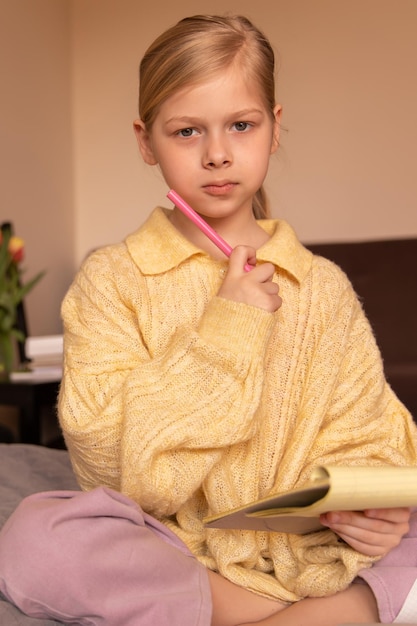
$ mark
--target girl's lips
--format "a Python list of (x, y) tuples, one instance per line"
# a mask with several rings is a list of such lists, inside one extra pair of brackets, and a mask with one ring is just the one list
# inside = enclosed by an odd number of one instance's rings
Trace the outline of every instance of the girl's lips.
[(235, 183), (227, 182), (228, 183), (218, 184), (213, 184), (204, 186), (204, 190), (211, 195), (216, 195), (216, 196), (228, 194), (235, 186)]

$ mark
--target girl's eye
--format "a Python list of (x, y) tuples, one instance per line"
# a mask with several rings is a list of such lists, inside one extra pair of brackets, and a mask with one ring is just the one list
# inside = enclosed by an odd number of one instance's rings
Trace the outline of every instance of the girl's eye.
[(240, 132), (242, 132), (246, 131), (250, 128), (250, 124), (246, 122), (236, 122), (234, 125), (235, 129)]
[(196, 129), (190, 128), (186, 128), (179, 130), (177, 134), (180, 136), (185, 137), (190, 137), (194, 134), (195, 130)]

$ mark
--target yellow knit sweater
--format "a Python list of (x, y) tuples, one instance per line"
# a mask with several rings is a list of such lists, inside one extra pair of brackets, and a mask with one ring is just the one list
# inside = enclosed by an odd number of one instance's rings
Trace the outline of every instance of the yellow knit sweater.
[(291, 602), (306, 596), (322, 596), (347, 587), (360, 568), (368, 566), (373, 560), (356, 552), (327, 530), (305, 536), (247, 531), (204, 530), (202, 518), (303, 483), (317, 464), (417, 464), (417, 437), (414, 422), (384, 380), (381, 358), (366, 318), (346, 276), (336, 266), (304, 249), (287, 223), (272, 219), (259, 222), (271, 237), (256, 256), (274, 263), (283, 303), (275, 314), (216, 296), (228, 263), (216, 261), (187, 241), (169, 222), (163, 209), (156, 209), (146, 223), (123, 243), (94, 252), (80, 270), (62, 305), (65, 334), (65, 369), (59, 404), (60, 419), (77, 477), (83, 490), (103, 484), (124, 492), (177, 533), (204, 564), (257, 593)]

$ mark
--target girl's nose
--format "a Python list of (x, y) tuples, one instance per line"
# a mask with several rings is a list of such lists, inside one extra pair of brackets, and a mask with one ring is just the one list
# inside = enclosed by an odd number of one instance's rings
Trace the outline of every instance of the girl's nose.
[(211, 169), (222, 167), (226, 167), (231, 164), (232, 160), (230, 150), (225, 139), (219, 138), (207, 139), (203, 161), (204, 167)]

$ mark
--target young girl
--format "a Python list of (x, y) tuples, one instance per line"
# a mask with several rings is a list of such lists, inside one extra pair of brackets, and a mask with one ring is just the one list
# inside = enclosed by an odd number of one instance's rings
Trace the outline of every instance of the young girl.
[[(229, 260), (177, 209), (155, 209), (145, 224), (122, 243), (97, 251), (86, 260), (62, 306), (65, 329), (65, 371), (59, 403), (60, 420), (77, 478), (85, 493), (41, 494), (24, 501), (7, 525), (0, 540), (0, 575), (5, 593), (30, 615), (36, 599), (37, 614), (85, 624), (159, 624), (234, 626), (239, 624), (331, 626), (343, 622), (394, 621), (415, 579), (416, 562), (394, 598), (382, 598), (386, 571), (404, 561), (402, 536), (409, 530), (410, 511), (403, 509), (333, 512), (322, 517), (325, 529), (304, 536), (236, 530), (205, 530), (203, 518), (304, 483), (316, 465), (416, 465), (417, 435), (412, 419), (384, 380), (382, 361), (366, 318), (346, 276), (328, 260), (315, 257), (301, 245), (287, 222), (269, 219), (263, 187), (270, 156), (278, 149), (281, 109), (275, 100), (273, 51), (265, 36), (243, 17), (194, 16), (183, 20), (156, 39), (143, 58), (140, 70), (139, 119), (133, 124), (144, 162), (159, 167), (169, 188), (175, 189), (234, 249)], [(379, 571), (378, 584), (368, 572)], [(22, 570), (32, 572), (22, 583)]]

